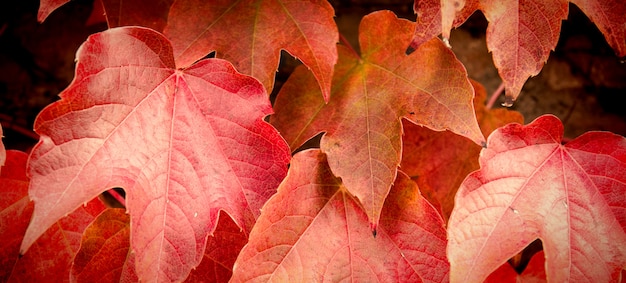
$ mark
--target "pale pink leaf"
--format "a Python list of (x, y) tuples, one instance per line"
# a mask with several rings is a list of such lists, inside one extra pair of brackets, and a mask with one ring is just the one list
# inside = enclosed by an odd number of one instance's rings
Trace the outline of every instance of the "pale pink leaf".
[(464, 181), (457, 193), (454, 207), (448, 225), (448, 255), (451, 265), (451, 282), (478, 282), (483, 280), (493, 271), (536, 239), (542, 240), (546, 258), (546, 273), (549, 280), (556, 282), (618, 282), (621, 270), (626, 264), (626, 147), (626, 138), (607, 132), (589, 132), (562, 146), (563, 126), (557, 117), (546, 115), (538, 118), (528, 125), (510, 124), (495, 131), (488, 139), (487, 148), (482, 150), (479, 161), (481, 169), (470, 174)]
[(35, 131), (42, 136), (32, 153), (28, 169), (32, 179), (29, 193), (35, 204), (35, 212), (22, 246), (23, 252), (56, 220), (109, 188), (122, 186), (127, 194), (127, 207), (131, 217), (131, 248), (136, 257), (136, 270), (141, 280), (152, 281), (183, 280), (203, 257), (207, 237), (215, 228), (219, 211), (224, 210), (231, 215), (239, 226), (248, 231), (264, 202), (271, 196), (286, 173), (286, 166), (290, 157), (288, 146), (272, 126), (263, 121), (263, 117), (272, 112), (264, 87), (253, 78), (237, 73), (229, 62), (218, 59), (207, 59), (185, 69), (176, 69), (170, 43), (164, 36), (150, 29), (135, 27), (124, 27), (111, 29), (91, 36), (78, 50), (75, 80), (60, 95), (62, 99), (42, 110), (35, 123)]

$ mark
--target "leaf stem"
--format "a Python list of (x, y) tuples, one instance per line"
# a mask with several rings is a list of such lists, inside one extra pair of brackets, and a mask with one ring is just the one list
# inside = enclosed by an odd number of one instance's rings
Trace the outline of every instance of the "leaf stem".
[(108, 190), (106, 192), (114, 198), (122, 205), (125, 207), (126, 207), (124, 196), (123, 198), (118, 192), (113, 189)]
[(356, 51), (345, 37), (344, 35), (340, 33), (340, 42), (344, 45), (355, 55), (359, 58), (360, 58), (360, 56), (358, 52)]
[(35, 141), (39, 141), (39, 135), (37, 134), (33, 131), (25, 128), (13, 122), (13, 118), (7, 115), (1, 114), (0, 115), (0, 123), (4, 129), (9, 129), (14, 131), (18, 133)]
[(486, 105), (486, 110), (490, 110), (493, 106), (504, 89), (504, 82), (501, 82), (501, 83), (491, 96)]

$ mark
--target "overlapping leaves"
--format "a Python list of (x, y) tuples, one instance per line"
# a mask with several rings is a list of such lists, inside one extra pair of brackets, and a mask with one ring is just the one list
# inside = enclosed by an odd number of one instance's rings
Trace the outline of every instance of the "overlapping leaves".
[(288, 175), (276, 194), (268, 202), (250, 235), (249, 242), (244, 248), (235, 263), (232, 281), (237, 282), (251, 281), (268, 282), (335, 282), (348, 279), (354, 281), (405, 282), (447, 282), (449, 268), (443, 249), (446, 242), (442, 219), (429, 203), (421, 196), (417, 187), (405, 174), (400, 173), (385, 203), (377, 236), (373, 238), (368, 225), (368, 218), (358, 200), (354, 198), (338, 178), (334, 176), (329, 167), (324, 154), (318, 150), (305, 150), (294, 155)]
[(321, 141), (321, 150), (327, 154), (329, 164), (334, 174), (342, 178), (343, 185), (362, 202), (374, 230), (378, 222), (383, 203), (396, 176), (401, 154), (402, 117), (436, 130), (447, 129), (467, 137), (479, 145), (484, 141), (477, 123), (472, 104), (473, 90), (462, 65), (457, 61), (452, 52), (436, 39), (421, 45), (419, 49), (409, 56), (404, 54), (403, 42), (409, 39), (414, 27), (411, 22), (398, 19), (392, 12), (380, 11), (364, 17), (360, 26), (361, 58), (342, 47), (339, 51), (340, 59), (335, 68), (331, 101), (326, 105), (322, 99), (314, 79), (302, 68), (296, 70), (282, 88), (275, 104), (276, 113), (271, 120), (294, 150), (308, 139), (321, 132), (326, 132)]
[(290, 151), (281, 136), (261, 118), (272, 112), (264, 87), (253, 78), (239, 74), (228, 62), (218, 59), (203, 60), (184, 70), (176, 69), (170, 43), (165, 37), (149, 29), (125, 26), (93, 35), (78, 50), (76, 76), (70, 86), (60, 94), (62, 99), (42, 110), (35, 123), (35, 129), (42, 138), (33, 150), (29, 164), (31, 179), (29, 194), (35, 205), (34, 215), (22, 245), (22, 253), (55, 221), (109, 188), (122, 186), (127, 192), (127, 207), (131, 216), (131, 246), (135, 253), (138, 278), (150, 281), (183, 280), (202, 259), (207, 237), (215, 228), (220, 210), (227, 211), (239, 226), (249, 232), (261, 207), (272, 194), (286, 173)]
[(175, 59), (178, 66), (186, 66), (203, 57), (212, 51), (216, 51), (216, 57), (228, 60), (241, 72), (252, 76), (261, 81), (269, 93), (273, 89), (275, 73), (278, 67), (280, 50), (285, 50), (300, 60), (311, 70), (317, 81), (325, 100), (329, 98), (331, 80), (333, 72), (333, 67), (337, 60), (336, 44), (339, 36), (333, 19), (334, 11), (331, 5), (326, 1), (284, 1), (280, 0), (258, 1), (247, 0), (241, 1), (222, 0), (218, 1), (187, 0), (175, 2), (171, 8), (167, 26), (163, 32), (172, 41)]
[[(311, 70), (318, 82), (325, 100), (329, 99), (333, 67), (337, 60), (336, 44), (339, 37), (337, 27), (334, 21), (334, 10), (328, 1), (323, 0), (309, 1), (304, 0), (290, 1), (277, 0), (255, 1), (250, 0), (236, 1), (225, 0), (215, 1), (189, 0), (133, 0), (129, 1), (109, 0), (101, 0), (97, 5), (102, 5), (109, 28), (136, 25), (151, 28), (163, 33), (172, 43), (176, 65), (180, 67), (186, 67), (208, 55), (211, 51), (216, 51), (216, 57), (230, 61), (238, 71), (256, 78), (265, 86), (268, 93), (272, 91), (281, 50), (285, 50), (300, 60)], [(42, 22), (52, 11), (69, 1), (65, 0), (41, 0), (38, 19)]]
[[(415, 10), (418, 15), (418, 22), (422, 23), (415, 31), (414, 37), (408, 50), (413, 50), (422, 43), (441, 33), (447, 36), (451, 27), (460, 25), (470, 14), (479, 9), (483, 12), (489, 23), (487, 31), (487, 46), (493, 54), (494, 63), (498, 70), (505, 84), (506, 94), (506, 103), (511, 105), (518, 96), (527, 79), (538, 74), (549, 56), (549, 52), (555, 48), (560, 34), (561, 23), (568, 15), (568, 1), (564, 0), (545, 1), (541, 0), (516, 0), (494, 1), (467, 0), (462, 1), (454, 0), (450, 1), (415, 1)], [(626, 2), (619, 0), (572, 0), (596, 25), (619, 56), (626, 56)], [(420, 15), (426, 15), (426, 19), (420, 19)]]
[[(424, 195), (441, 213), (444, 219), (448, 219), (454, 205), (454, 195), (468, 173), (479, 169), (478, 159), (481, 147), (466, 138), (447, 131), (437, 132), (421, 126), (416, 125), (405, 120), (403, 124), (404, 135), (403, 140), (403, 153), (400, 168), (416, 182)], [(476, 96), (474, 100), (474, 106), (476, 110), (476, 116), (483, 134), (487, 137), (497, 128), (513, 122), (522, 123), (524, 117), (518, 112), (502, 108), (496, 109), (487, 109), (484, 104), (486, 93), (484, 87), (476, 82), (472, 81)]]

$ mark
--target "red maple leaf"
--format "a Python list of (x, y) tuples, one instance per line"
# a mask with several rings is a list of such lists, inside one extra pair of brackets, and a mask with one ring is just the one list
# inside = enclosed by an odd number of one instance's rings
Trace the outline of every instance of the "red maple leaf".
[[(506, 91), (506, 104), (512, 104), (519, 94), (528, 77), (537, 75), (548, 58), (550, 51), (554, 49), (558, 41), (562, 22), (568, 15), (568, 1), (519, 0), (491, 1), (468, 0), (462, 1), (455, 0), (445, 1), (420, 1), (416, 0), (414, 9), (418, 15), (418, 23), (426, 22), (417, 26), (409, 50), (413, 50), (423, 42), (441, 33), (448, 34), (451, 26), (458, 26), (464, 21), (476, 10), (481, 9), (489, 23), (487, 31), (487, 46), (492, 53), (494, 62), (504, 82)], [(575, 4), (593, 21), (619, 56), (626, 56), (626, 2), (621, 0), (570, 0)], [(454, 9), (456, 17), (451, 16), (451, 6), (456, 6)], [(420, 20), (420, 15), (425, 16), (426, 20)]]
[(400, 173), (384, 207), (377, 236), (373, 237), (368, 227), (368, 218), (359, 203), (332, 173), (327, 163), (325, 155), (318, 150), (307, 150), (297, 153), (293, 158), (288, 175), (274, 196), (268, 201), (250, 235), (249, 241), (235, 262), (232, 281), (237, 282), (251, 281), (304, 282), (335, 282), (343, 280), (359, 282), (447, 282), (449, 268), (444, 251), (446, 242), (443, 221), (431, 205), (422, 198), (416, 185), (405, 174)]
[(361, 58), (341, 45), (339, 51), (340, 57), (333, 80), (332, 98), (327, 105), (322, 100), (314, 78), (303, 68), (296, 69), (282, 88), (274, 105), (276, 112), (270, 119), (294, 150), (310, 138), (321, 132), (326, 132), (321, 141), (321, 150), (327, 154), (329, 163), (334, 174), (342, 178), (343, 185), (362, 202), (374, 230), (377, 224), (384, 201), (395, 179), (402, 152), (402, 130), (401, 117), (436, 130), (447, 129), (467, 137), (478, 144), (483, 143), (483, 136), (477, 124), (472, 104), (473, 90), (463, 67), (450, 50), (437, 38), (420, 46), (419, 50), (408, 56), (404, 54), (404, 44), (411, 36), (414, 27), (410, 21), (398, 19), (391, 11), (379, 11), (364, 17), (360, 26)]
[(150, 29), (135, 27), (122, 27), (92, 35), (77, 53), (76, 75), (71, 85), (60, 94), (61, 100), (52, 104), (42, 111), (35, 122), (35, 130), (42, 138), (33, 150), (29, 164), (31, 179), (30, 197), (35, 203), (35, 212), (21, 248), (24, 252), (44, 230), (61, 217), (109, 188), (123, 187), (127, 194), (127, 207), (131, 216), (131, 246), (136, 258), (136, 270), (140, 279), (150, 281), (183, 280), (202, 259), (207, 237), (215, 229), (219, 211), (224, 209), (243, 230), (249, 231), (263, 204), (273, 193), (285, 174), (290, 156), (288, 147), (278, 132), (261, 119), (272, 112), (264, 87), (253, 78), (237, 73), (229, 62), (219, 59), (202, 60), (187, 69), (176, 69), (170, 43), (164, 36)]
[(336, 44), (339, 37), (338, 30), (333, 18), (334, 10), (326, 0), (306, 1), (302, 0), (290, 1), (275, 0), (265, 1), (238, 1), (224, 0), (218, 1), (184, 0), (175, 2), (172, 6), (164, 33), (172, 42), (177, 65), (186, 66), (203, 57), (212, 51), (216, 50), (216, 57), (230, 60), (239, 72), (253, 76), (261, 81), (269, 93), (273, 89), (275, 73), (278, 66), (281, 48), (297, 58), (311, 70), (318, 82), (325, 99), (329, 98), (331, 80), (333, 72), (333, 67), (337, 60)]
[(626, 264), (626, 206), (626, 138), (607, 132), (589, 132), (562, 146), (563, 127), (557, 117), (547, 115), (538, 118), (528, 125), (510, 124), (496, 131), (489, 137), (487, 148), (482, 150), (480, 157), (480, 170), (469, 175), (458, 190), (455, 200), (455, 206), (448, 224), (448, 255), (451, 265), (451, 281), (462, 282), (475, 282), (484, 280), (490, 273), (537, 238), (542, 240), (545, 253), (547, 278), (556, 282), (618, 282), (621, 270)]

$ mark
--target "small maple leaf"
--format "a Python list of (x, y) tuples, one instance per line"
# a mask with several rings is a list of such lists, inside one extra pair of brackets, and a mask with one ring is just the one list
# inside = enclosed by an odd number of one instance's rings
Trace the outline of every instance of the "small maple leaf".
[(329, 97), (330, 87), (334, 64), (337, 60), (336, 44), (339, 37), (338, 30), (333, 18), (334, 10), (328, 1), (322, 0), (309, 1), (305, 0), (287, 1), (279, 0), (257, 1), (248, 0), (240, 1), (223, 0), (219, 1), (185, 0), (176, 2), (172, 5), (164, 33), (172, 42), (177, 65), (186, 66), (203, 57), (211, 51), (216, 50), (216, 57), (225, 59), (233, 63), (237, 70), (259, 79), (270, 93), (273, 88), (275, 73), (279, 64), (280, 50), (285, 50), (297, 58), (312, 71), (319, 84), (326, 101)]
[(467, 176), (457, 193), (455, 203), (448, 225), (448, 255), (451, 265), (451, 282), (481, 282), (493, 271), (536, 239), (542, 240), (545, 253), (547, 278), (556, 282), (615, 282), (619, 280), (621, 270), (626, 264), (626, 151), (626, 138), (607, 132), (589, 132), (562, 146), (563, 126), (557, 117), (546, 115), (538, 118), (528, 125), (510, 124), (497, 130), (489, 137), (487, 146), (480, 154), (480, 169)]
[(266, 204), (261, 215), (251, 232), (248, 244), (244, 247), (235, 263), (232, 281), (237, 282), (253, 281), (268, 282), (335, 282), (343, 280), (358, 282), (447, 282), (449, 268), (444, 251), (446, 242), (443, 221), (431, 205), (421, 196), (417, 187), (405, 174), (401, 173), (387, 199), (376, 238), (372, 237), (371, 232), (368, 228), (368, 219), (359, 203), (332, 173), (326, 161), (325, 155), (318, 150), (305, 150), (294, 155), (288, 175), (280, 186), (277, 193)]
[(22, 253), (56, 220), (109, 188), (122, 187), (126, 190), (128, 210), (131, 216), (131, 245), (136, 258), (136, 269), (140, 280), (155, 281), (183, 280), (202, 259), (207, 237), (215, 228), (220, 210), (226, 211), (240, 227), (248, 232), (263, 203), (271, 196), (286, 173), (290, 156), (288, 146), (272, 126), (261, 119), (272, 112), (264, 87), (255, 79), (236, 72), (230, 63), (220, 59), (205, 59), (186, 69), (176, 69), (170, 42), (162, 35), (148, 28), (124, 27), (112, 29), (90, 36), (77, 53), (76, 75), (71, 85), (60, 94), (61, 100), (50, 105), (40, 113), (35, 123), (35, 130), (42, 138), (33, 150), (29, 164), (31, 179), (29, 194), (35, 205), (34, 215), (22, 244)]
[(396, 177), (402, 149), (401, 140), (402, 130), (401, 117), (439, 131), (447, 129), (469, 138), (477, 144), (482, 144), (484, 139), (476, 121), (472, 102), (473, 90), (464, 68), (451, 51), (438, 39), (427, 42), (411, 55), (405, 55), (403, 43), (411, 37), (413, 25), (410, 21), (398, 19), (391, 11), (379, 11), (362, 18), (360, 29), (361, 50), (363, 54), (360, 58), (343, 47), (339, 48), (340, 59), (336, 66), (333, 81), (332, 98), (327, 105), (321, 98), (314, 78), (303, 68), (296, 69), (282, 88), (275, 103), (276, 115), (271, 116), (271, 121), (283, 135), (293, 150), (310, 138), (321, 132), (326, 132), (321, 141), (321, 150), (327, 154), (329, 163), (334, 174), (341, 178), (345, 187), (361, 201), (375, 231), (384, 201)]

